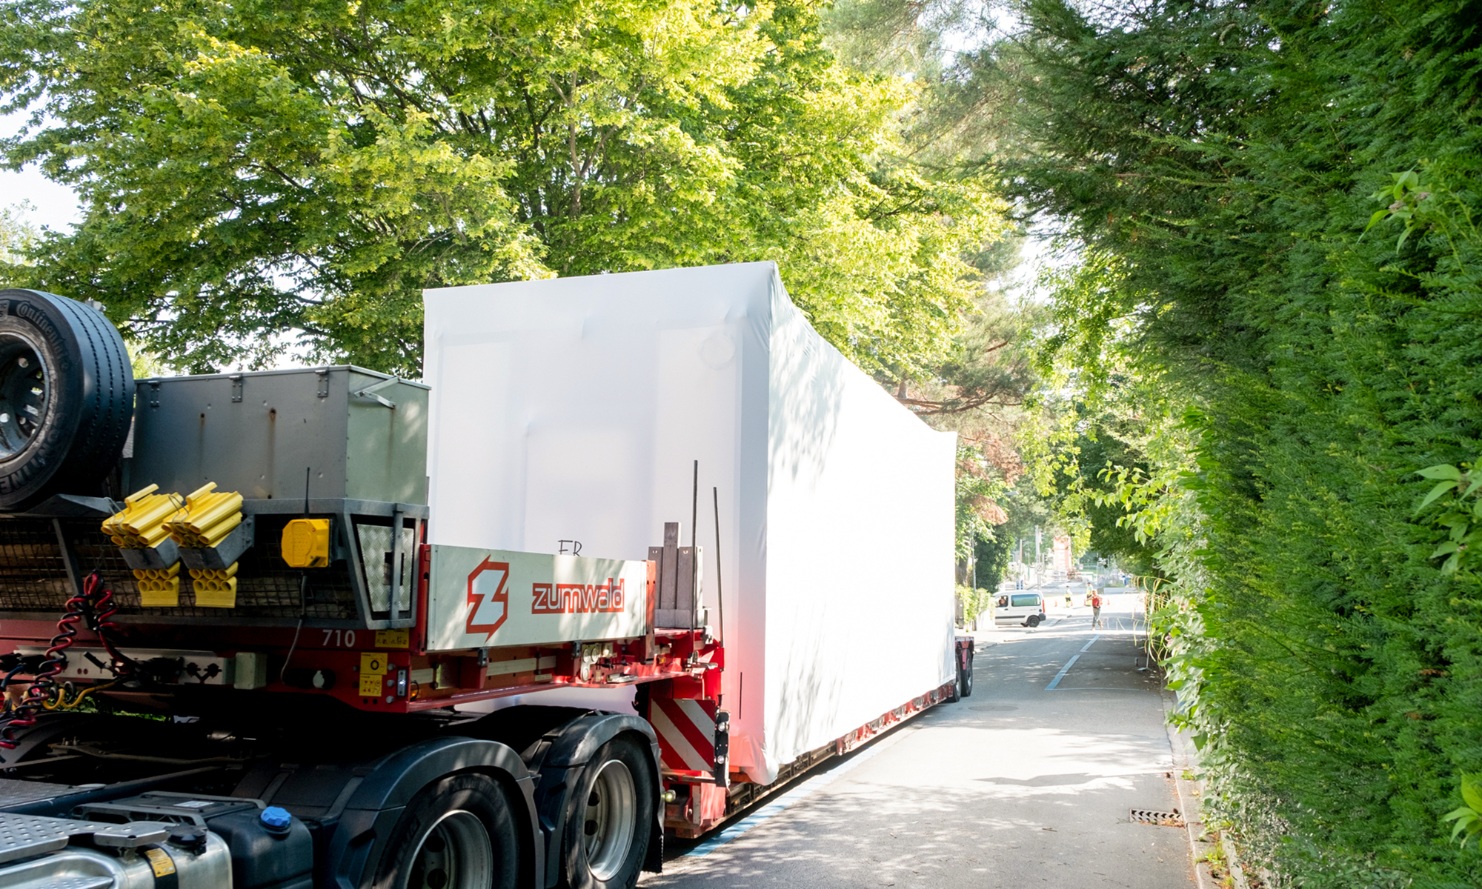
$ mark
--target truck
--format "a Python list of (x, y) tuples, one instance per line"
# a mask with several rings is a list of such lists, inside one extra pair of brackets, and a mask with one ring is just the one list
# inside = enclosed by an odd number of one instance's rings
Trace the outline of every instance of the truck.
[(427, 291), (424, 383), (348, 365), (134, 379), (123, 340), (98, 308), (37, 290), (0, 293), (0, 889), (139, 887), (417, 889), (629, 887), (662, 865), (665, 836), (698, 837), (797, 775), (938, 704), (972, 692), (973, 639), (953, 631), (953, 437), (930, 429), (814, 332), (788, 297), (774, 265), (758, 263)]

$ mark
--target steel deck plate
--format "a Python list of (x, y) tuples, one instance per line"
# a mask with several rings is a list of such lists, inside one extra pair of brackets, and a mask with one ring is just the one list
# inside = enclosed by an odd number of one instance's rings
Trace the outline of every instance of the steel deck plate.
[(39, 800), (53, 798), (64, 795), (75, 789), (70, 785), (11, 779), (0, 779), (0, 810), (7, 809)]
[(93, 836), (98, 845), (125, 848), (132, 848), (161, 842), (167, 837), (169, 825), (150, 822), (135, 822), (128, 824), (107, 824), (0, 812), (0, 865), (53, 853), (65, 848), (73, 836)]

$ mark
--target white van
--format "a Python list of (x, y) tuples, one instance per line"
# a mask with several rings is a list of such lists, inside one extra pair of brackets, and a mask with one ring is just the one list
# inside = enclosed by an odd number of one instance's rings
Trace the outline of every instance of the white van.
[(1039, 592), (1026, 592), (1001, 593), (996, 600), (993, 616), (996, 624), (1016, 624), (1032, 628), (1036, 627), (1045, 620), (1045, 607), (1043, 597)]

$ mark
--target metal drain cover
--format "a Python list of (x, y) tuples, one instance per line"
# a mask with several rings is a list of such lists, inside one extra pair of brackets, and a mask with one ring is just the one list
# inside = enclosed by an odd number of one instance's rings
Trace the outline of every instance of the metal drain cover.
[(1135, 823), (1141, 823), (1161, 826), (1180, 827), (1186, 826), (1182, 815), (1176, 809), (1169, 811), (1161, 811), (1137, 809), (1131, 809), (1129, 813), (1130, 820)]

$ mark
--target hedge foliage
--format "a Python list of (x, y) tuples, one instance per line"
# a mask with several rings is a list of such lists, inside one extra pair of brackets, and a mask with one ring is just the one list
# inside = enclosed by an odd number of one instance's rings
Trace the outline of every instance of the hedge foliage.
[(1229, 816), (1278, 884), (1309, 886), (1476, 886), (1482, 858), (1475, 842), (1459, 848), (1443, 816), (1461, 803), (1461, 776), (1482, 770), (1482, 567), (1465, 559), (1442, 571), (1456, 516), (1479, 515), (1459, 487), (1416, 512), (1435, 480), (1416, 473), (1439, 464), (1467, 470), (1482, 454), (1482, 7), (1458, 0), (1355, 0), (1320, 2), (1158, 0), (1111, 4), (1026, 0), (1026, 34), (1003, 66), (1020, 70), (1023, 150), (1004, 171), (1031, 207), (1067, 222), (1093, 272), (1061, 288), (1062, 343), (1122, 374), (1120, 399), (1144, 384), (1160, 392), (1142, 425), (1188, 443), (1179, 453), (1151, 453), (1121, 501), (1134, 510), (1173, 510), (1147, 528), (1180, 592), (1165, 627), (1178, 635), (1171, 671), (1187, 700)]

